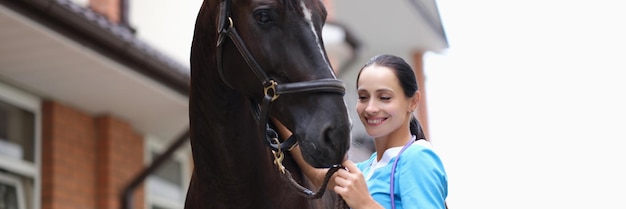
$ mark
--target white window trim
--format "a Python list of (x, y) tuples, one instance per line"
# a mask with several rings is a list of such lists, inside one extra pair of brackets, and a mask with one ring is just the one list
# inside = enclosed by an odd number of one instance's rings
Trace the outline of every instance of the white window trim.
[(0, 175), (0, 183), (3, 183), (8, 185), (13, 186), (16, 188), (18, 209), (24, 209), (26, 208), (25, 203), (25, 196), (22, 183), (19, 179), (7, 175), (1, 174)]
[[(17, 174), (32, 178), (34, 182), (33, 197), (33, 209), (41, 209), (41, 127), (41, 113), (40, 109), (41, 105), (41, 99), (33, 95), (4, 83), (0, 82), (0, 100), (31, 112), (34, 114), (34, 132), (35, 139), (34, 144), (34, 163), (21, 160), (17, 160), (6, 157), (0, 156), (0, 167), (4, 168)], [(23, 189), (20, 182), (21, 197), (24, 197)]]
[[(179, 208), (180, 206), (184, 206), (190, 175), (191, 177), (191, 164), (190, 160), (191, 156), (191, 151), (190, 146), (187, 144), (178, 148), (172, 155), (173, 159), (181, 163), (181, 179), (182, 185), (181, 195), (181, 199), (178, 201), (172, 200), (165, 198), (159, 196), (151, 195), (148, 189), (150, 185), (145, 183), (146, 187), (145, 207), (150, 209), (152, 205), (156, 205), (160, 207), (169, 208)], [(158, 138), (153, 136), (148, 136), (144, 139), (146, 145), (144, 157), (146, 166), (150, 164), (152, 160), (151, 152), (155, 151), (159, 153), (166, 151), (171, 142), (164, 142)], [(150, 175), (146, 180), (147, 183), (151, 182)]]

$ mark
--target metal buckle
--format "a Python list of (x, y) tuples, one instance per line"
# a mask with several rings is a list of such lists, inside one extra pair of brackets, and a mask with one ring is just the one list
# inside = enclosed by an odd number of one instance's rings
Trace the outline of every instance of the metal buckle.
[(270, 80), (268, 86), (264, 87), (264, 93), (266, 97), (269, 96), (270, 89), (272, 93), (271, 98), (271, 102), (275, 101), (279, 96), (276, 91), (277, 82), (273, 81), (275, 80)]

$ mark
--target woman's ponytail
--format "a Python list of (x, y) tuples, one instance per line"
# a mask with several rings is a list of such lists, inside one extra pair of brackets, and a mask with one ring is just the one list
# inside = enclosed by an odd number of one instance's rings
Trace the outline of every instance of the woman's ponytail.
[(415, 118), (417, 117), (412, 116), (410, 120), (410, 133), (416, 136), (416, 140), (423, 139), (427, 140), (424, 132), (419, 121)]

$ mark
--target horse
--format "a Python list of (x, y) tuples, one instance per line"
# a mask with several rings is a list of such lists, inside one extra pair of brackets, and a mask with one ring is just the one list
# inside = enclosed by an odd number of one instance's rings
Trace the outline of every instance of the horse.
[[(287, 150), (299, 144), (304, 160), (314, 167), (336, 169), (345, 158), (350, 142), (350, 130), (351, 124), (343, 96), (345, 92), (344, 84), (337, 79), (327, 56), (321, 34), (327, 13), (321, 0), (213, 0), (203, 2), (197, 16), (191, 48), (190, 64), (191, 70), (189, 101), (190, 141), (194, 166), (185, 202), (185, 209), (196, 208), (309, 208), (324, 205), (308, 199), (311, 191), (300, 191), (295, 188), (312, 188)], [(293, 136), (286, 140), (277, 140), (269, 118), (275, 118), (293, 132)], [(289, 180), (298, 184), (294, 186)]]

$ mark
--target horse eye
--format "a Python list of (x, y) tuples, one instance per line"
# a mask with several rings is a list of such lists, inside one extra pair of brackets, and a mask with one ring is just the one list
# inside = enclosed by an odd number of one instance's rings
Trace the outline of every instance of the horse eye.
[(255, 13), (255, 19), (260, 23), (269, 23), (271, 21), (270, 14), (267, 10), (262, 10)]

